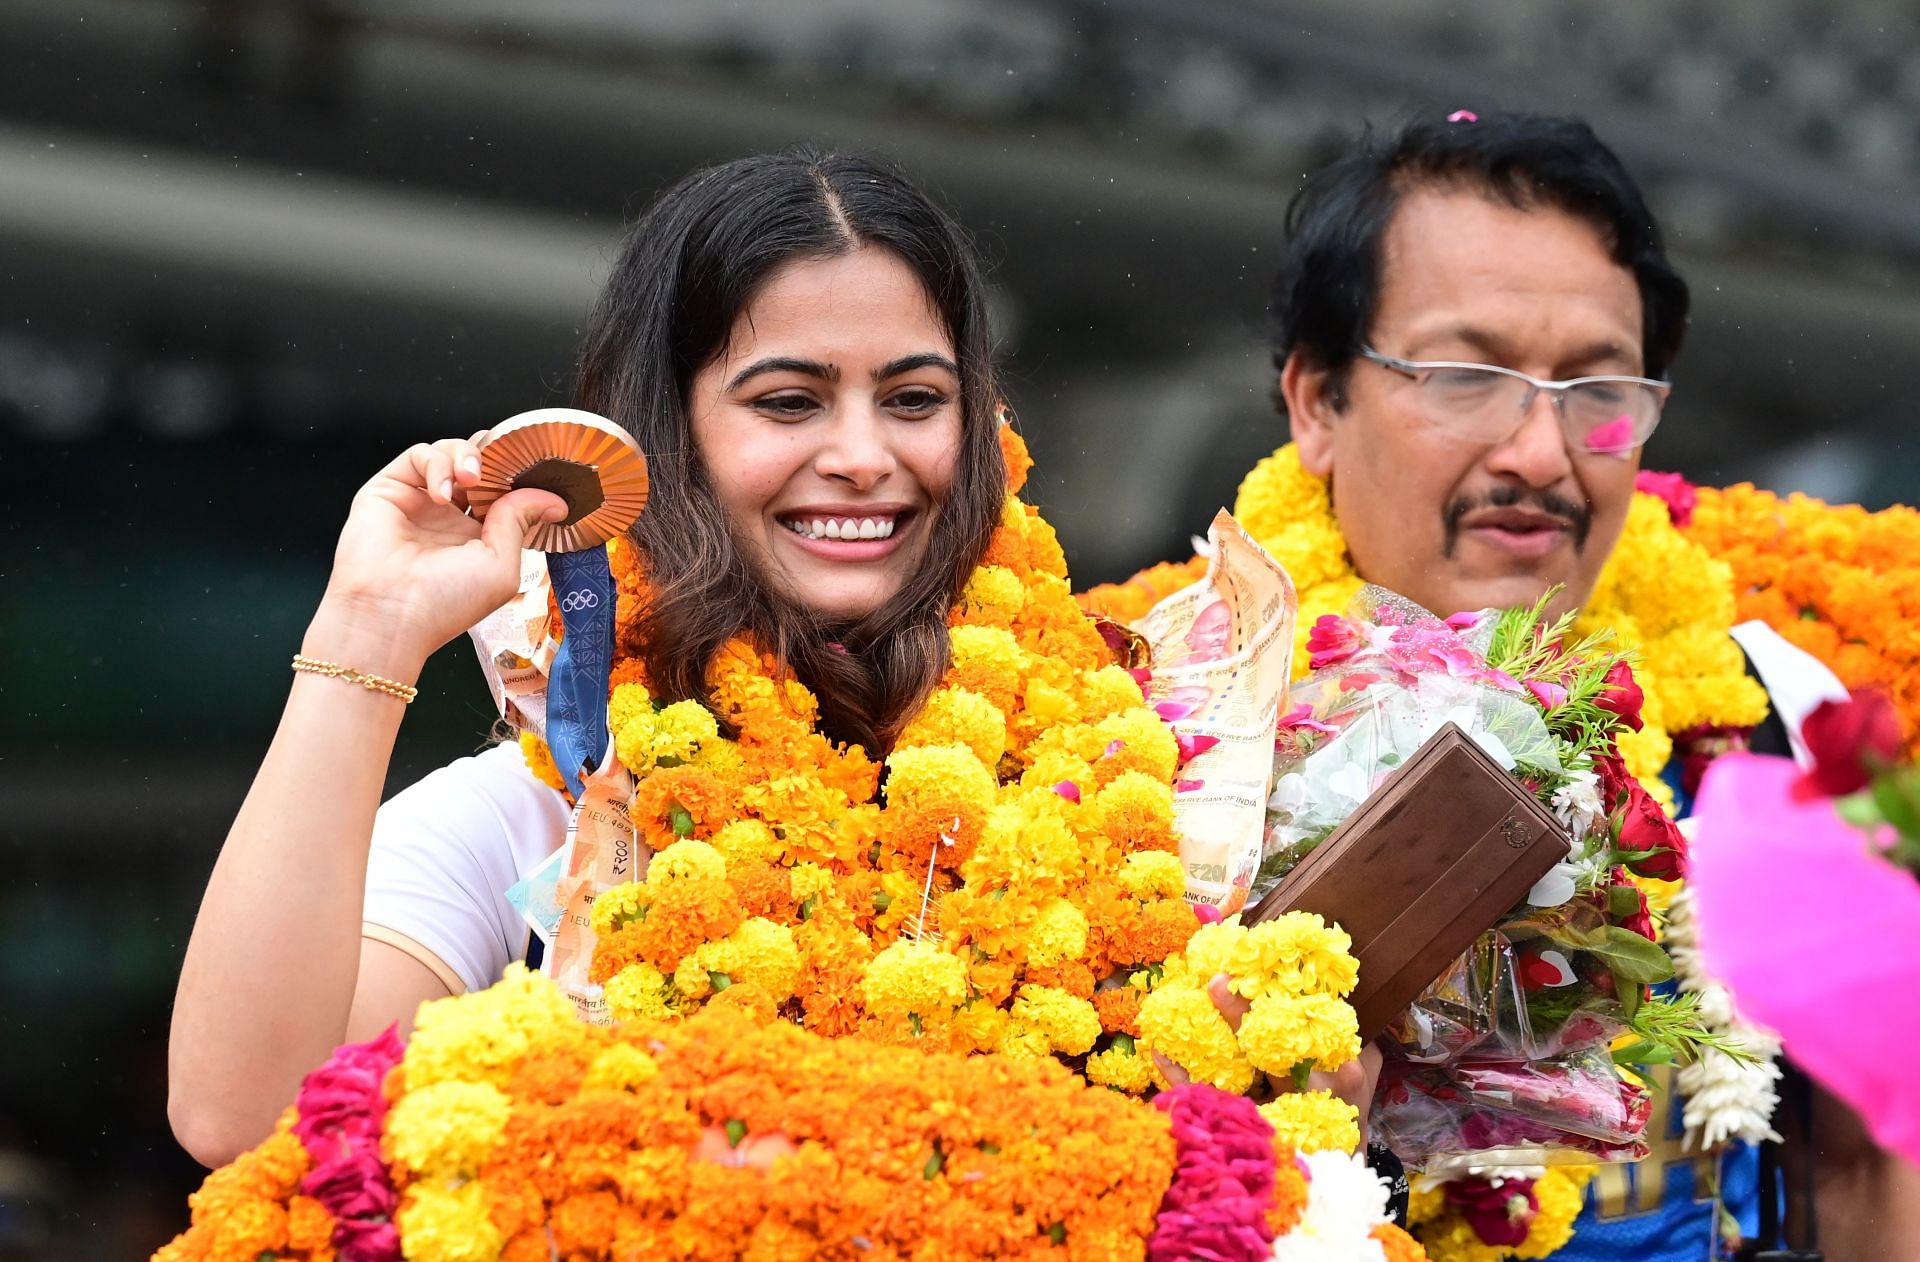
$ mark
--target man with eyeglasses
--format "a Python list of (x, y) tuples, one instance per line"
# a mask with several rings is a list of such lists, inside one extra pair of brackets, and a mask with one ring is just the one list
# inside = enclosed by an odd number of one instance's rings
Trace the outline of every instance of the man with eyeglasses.
[[(1528, 605), (1556, 586), (1556, 616), (1585, 603), (1625, 523), (1643, 446), (1658, 428), (1671, 390), (1666, 378), (1685, 331), (1689, 290), (1671, 265), (1640, 191), (1615, 156), (1579, 121), (1462, 113), (1413, 123), (1391, 138), (1374, 137), (1311, 180), (1290, 209), (1288, 258), (1275, 287), (1277, 395), (1305, 469), (1326, 479), (1355, 572), (1440, 613)], [(1595, 1180), (1572, 1241), (1555, 1258), (1706, 1259), (1725, 1238), (1714, 1213), (1715, 1185), (1750, 1237), (1759, 1226), (1759, 1161), (1751, 1149), (1710, 1157), (1680, 1149), (1674, 1103), (1666, 1097), (1652, 1129), (1653, 1157)], [(1776, 669), (1760, 671), (1768, 684), (1796, 670), (1795, 653), (1780, 640)], [(1784, 1251), (1748, 1257), (1817, 1257)]]

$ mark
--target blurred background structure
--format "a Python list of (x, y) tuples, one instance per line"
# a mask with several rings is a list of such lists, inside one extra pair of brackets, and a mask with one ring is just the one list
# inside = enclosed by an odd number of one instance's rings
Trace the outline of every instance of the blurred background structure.
[[(690, 166), (799, 141), (888, 152), (956, 209), (991, 256), (1012, 399), (1040, 462), (1034, 493), (1060, 527), (1081, 586), (1175, 554), (1283, 432), (1270, 407), (1264, 309), (1288, 197), (1366, 122), (1491, 105), (1585, 115), (1643, 180), (1695, 291), (1697, 313), (1650, 466), (1881, 505), (1920, 498), (1920, 27), (1908, 0), (1674, 0), (1659, 6), (1489, 0), (1452, 9), (1406, 0), (456, 0), (0, 0), (0, 685), (9, 722), (0, 755), (0, 1259), (140, 1257), (178, 1228), (197, 1169), (172, 1145), (164, 1114), (164, 1037), (173, 979), (206, 872), (270, 730), (350, 492), (400, 447), (566, 400), (571, 348), (624, 217)], [(458, 645), (432, 664), (402, 740), (397, 783), (477, 745), (492, 715), (478, 675)]]

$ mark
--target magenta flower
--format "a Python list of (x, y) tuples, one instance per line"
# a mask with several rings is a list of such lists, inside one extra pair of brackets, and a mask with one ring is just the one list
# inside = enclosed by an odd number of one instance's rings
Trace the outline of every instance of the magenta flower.
[(1347, 660), (1368, 646), (1368, 638), (1365, 630), (1360, 624), (1339, 615), (1329, 614), (1320, 617), (1310, 630), (1307, 645), (1310, 655), (1310, 669), (1320, 670)]
[(1155, 1106), (1169, 1115), (1169, 1128), (1176, 1142), (1177, 1169), (1165, 1195), (1148, 1246), (1148, 1262), (1171, 1262), (1204, 1259), (1214, 1262), (1262, 1262), (1271, 1257), (1273, 1234), (1266, 1217), (1274, 1186), (1274, 1152), (1271, 1128), (1250, 1100), (1203, 1084), (1184, 1084), (1155, 1097)]
[(1656, 495), (1665, 503), (1672, 523), (1683, 530), (1690, 524), (1697, 501), (1697, 489), (1683, 476), (1676, 473), (1664, 473), (1642, 469), (1635, 476), (1635, 491)]

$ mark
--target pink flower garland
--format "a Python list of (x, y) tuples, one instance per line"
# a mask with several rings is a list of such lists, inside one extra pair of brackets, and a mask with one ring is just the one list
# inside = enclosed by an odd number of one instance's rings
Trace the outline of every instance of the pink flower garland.
[(1275, 1187), (1273, 1131), (1251, 1100), (1202, 1084), (1185, 1084), (1156, 1096), (1156, 1107), (1169, 1114), (1169, 1127), (1176, 1141), (1177, 1169), (1161, 1206), (1148, 1247), (1148, 1262), (1262, 1262), (1272, 1256), (1274, 1235), (1267, 1218)]
[(371, 1042), (340, 1046), (328, 1061), (305, 1078), (296, 1103), (298, 1118), (292, 1129), (315, 1163), (300, 1189), (323, 1204), (336, 1221), (332, 1239), (341, 1262), (402, 1262), (400, 1239), (393, 1218), (398, 1199), (378, 1150), (386, 1104), (383, 1087), (388, 1072), (400, 1062), (405, 1047), (393, 1025)]

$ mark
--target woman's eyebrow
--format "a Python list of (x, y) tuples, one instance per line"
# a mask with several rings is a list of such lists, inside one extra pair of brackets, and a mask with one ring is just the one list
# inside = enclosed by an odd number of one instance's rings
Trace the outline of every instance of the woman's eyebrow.
[(775, 372), (793, 372), (831, 382), (838, 382), (840, 374), (836, 367), (819, 361), (790, 357), (769, 357), (754, 362), (743, 369), (729, 381), (726, 389), (731, 392), (755, 376)]
[(880, 366), (872, 373), (873, 381), (879, 382), (904, 373), (927, 367), (943, 369), (957, 378), (959, 374), (958, 366), (950, 357), (936, 352), (923, 352), (898, 358)]

